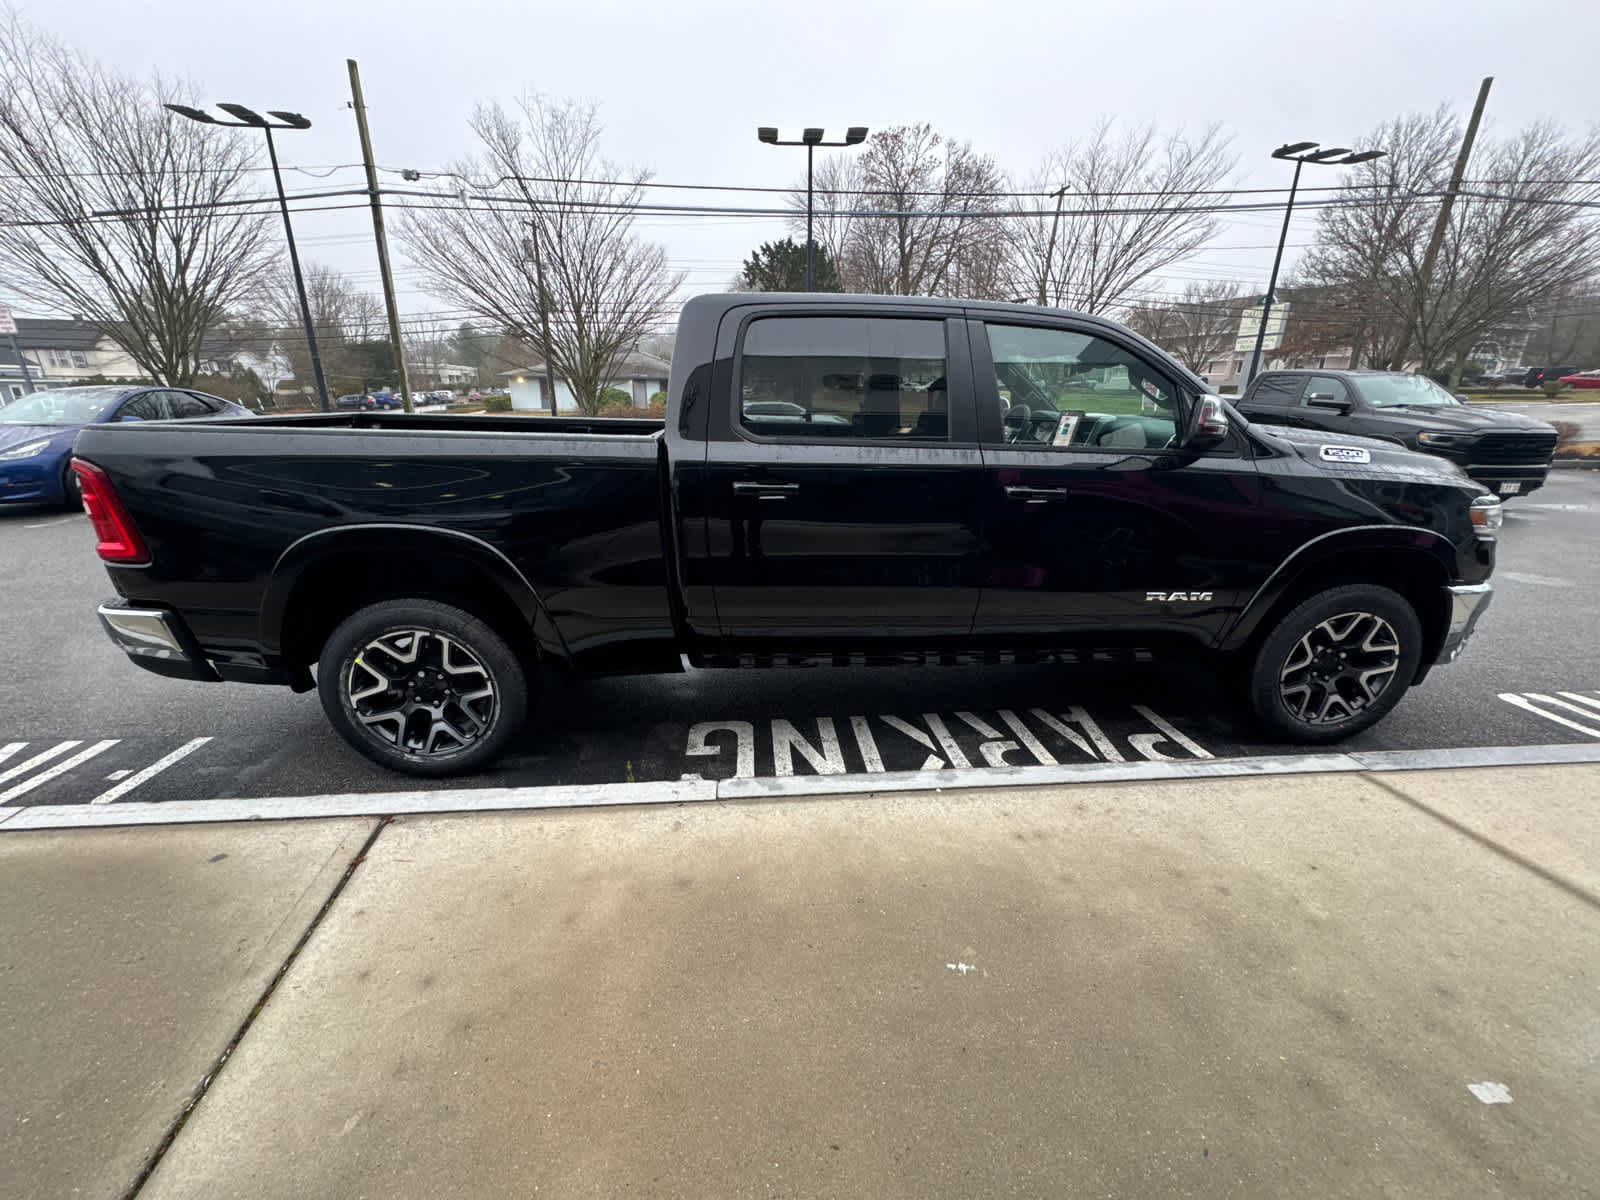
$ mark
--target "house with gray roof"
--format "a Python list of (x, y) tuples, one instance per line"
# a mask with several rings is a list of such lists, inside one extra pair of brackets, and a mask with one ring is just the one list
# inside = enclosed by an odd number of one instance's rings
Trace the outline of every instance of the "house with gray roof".
[[(73, 385), (92, 378), (135, 379), (143, 377), (143, 373), (123, 349), (82, 318), (56, 319), (17, 317), (15, 341), (25, 359), (35, 389)], [(0, 336), (0, 401), (7, 402), (22, 395), (25, 389), (24, 375), (10, 338)]]
[[(652, 396), (666, 389), (671, 366), (667, 360), (635, 348), (614, 360), (607, 385), (628, 391), (635, 408), (647, 408)], [(548, 411), (544, 363), (535, 357), (527, 366), (500, 373), (506, 381), (514, 411)], [(557, 411), (576, 411), (578, 407), (569, 382), (558, 375), (555, 380)]]

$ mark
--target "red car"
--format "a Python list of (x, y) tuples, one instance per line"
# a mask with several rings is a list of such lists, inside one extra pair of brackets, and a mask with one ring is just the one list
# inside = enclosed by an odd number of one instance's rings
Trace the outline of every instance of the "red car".
[(1600, 389), (1600, 370), (1592, 370), (1561, 377), (1559, 382), (1580, 389)]

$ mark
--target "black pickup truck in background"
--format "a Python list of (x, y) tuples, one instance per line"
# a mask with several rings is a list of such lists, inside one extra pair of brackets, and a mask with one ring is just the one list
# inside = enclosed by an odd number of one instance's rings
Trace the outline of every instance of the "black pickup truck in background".
[(316, 687), (330, 721), (362, 754), (399, 771), (442, 776), (486, 766), (520, 733), (542, 673), (618, 674), (797, 663), (1099, 661), (1175, 655), (1236, 664), (1249, 705), (1277, 738), (1331, 742), (1374, 723), (1435, 665), (1456, 656), (1489, 598), (1500, 502), (1450, 466), (1387, 443), (1249, 423), (1148, 341), (1104, 319), (1033, 307), (885, 297), (730, 294), (695, 298), (681, 314), (665, 421), (363, 412), (179, 425), (94, 426), (78, 436), (74, 462), (117, 598), (98, 610), (109, 634), (141, 667), (169, 676)]
[(1447, 460), (1502, 497), (1524, 495), (1544, 485), (1559, 435), (1552, 425), (1523, 414), (1467, 404), (1425, 376), (1385, 371), (1324, 371), (1308, 370), (1274, 370), (1258, 375), (1239, 398), (1238, 407), (1250, 420), (1311, 430), (1331, 436), (1360, 436), (1380, 439)]

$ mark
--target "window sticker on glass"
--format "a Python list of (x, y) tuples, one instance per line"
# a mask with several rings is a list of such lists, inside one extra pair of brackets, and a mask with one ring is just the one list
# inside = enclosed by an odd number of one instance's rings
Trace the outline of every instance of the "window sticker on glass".
[(1058, 422), (1051, 442), (1052, 446), (1065, 446), (1071, 443), (1077, 427), (1080, 421), (1085, 414), (1083, 410), (1066, 410), (1059, 414)]

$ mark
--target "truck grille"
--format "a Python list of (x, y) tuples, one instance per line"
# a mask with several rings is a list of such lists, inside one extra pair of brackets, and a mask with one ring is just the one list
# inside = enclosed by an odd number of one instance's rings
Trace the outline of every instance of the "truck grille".
[(1481, 436), (1472, 451), (1474, 461), (1480, 463), (1543, 463), (1549, 460), (1555, 448), (1557, 436), (1554, 432), (1516, 432), (1512, 433), (1488, 433)]

